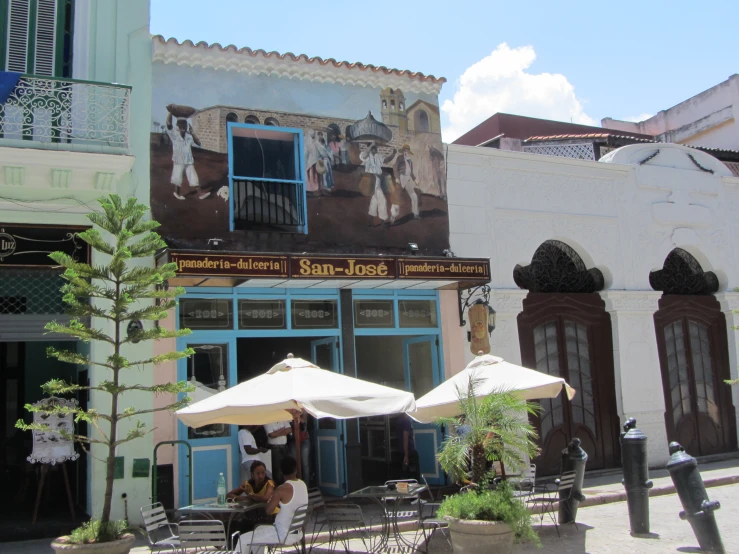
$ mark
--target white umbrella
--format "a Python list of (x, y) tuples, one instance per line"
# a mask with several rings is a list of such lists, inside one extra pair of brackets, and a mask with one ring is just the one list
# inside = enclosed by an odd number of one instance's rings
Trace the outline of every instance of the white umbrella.
[(478, 397), (483, 397), (495, 391), (507, 390), (511, 392), (520, 399), (528, 400), (557, 397), (564, 387), (570, 400), (575, 396), (575, 390), (566, 383), (564, 379), (552, 376), (507, 362), (501, 358), (490, 355), (478, 355), (465, 369), (440, 385), (416, 401), (416, 412), (407, 412), (414, 419), (422, 423), (430, 423), (441, 417), (453, 417), (459, 414), (459, 399), (458, 390), (467, 391), (471, 377), (478, 380), (476, 391)]
[(287, 410), (304, 410), (317, 418), (329, 417), (339, 419), (374, 416), (414, 411), (416, 406), (412, 393), (376, 384), (322, 369), (308, 361), (288, 355), (287, 359), (275, 365), (266, 373), (181, 409), (175, 413), (184, 424), (195, 428), (212, 424), (260, 425), (293, 420), (293, 415)]

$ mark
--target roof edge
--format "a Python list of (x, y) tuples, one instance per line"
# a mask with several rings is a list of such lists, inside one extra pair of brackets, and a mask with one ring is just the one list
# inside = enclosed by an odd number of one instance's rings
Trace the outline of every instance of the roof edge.
[[(318, 66), (323, 69), (335, 70), (339, 69), (366, 72), (376, 76), (383, 76), (407, 79), (434, 86), (438, 92), (447, 79), (408, 70), (403, 70), (358, 62), (339, 61), (333, 58), (324, 59), (318, 56), (310, 57), (305, 54), (296, 55), (291, 52), (281, 54), (275, 51), (269, 52), (262, 49), (254, 50), (248, 47), (239, 48), (231, 44), (224, 47), (219, 43), (209, 43), (202, 41), (196, 43), (189, 39), (180, 42), (174, 37), (166, 39), (161, 35), (154, 35), (153, 39), (155, 51), (154, 60), (175, 63), (182, 65), (200, 65), (212, 68), (213, 64), (205, 64), (201, 54), (189, 64), (172, 59), (161, 52), (157, 52), (157, 45), (170, 48), (206, 50), (215, 53), (234, 54), (254, 59), (260, 59), (273, 62), (300, 62), (306, 64)], [(229, 68), (234, 69), (233, 63), (229, 63)]]

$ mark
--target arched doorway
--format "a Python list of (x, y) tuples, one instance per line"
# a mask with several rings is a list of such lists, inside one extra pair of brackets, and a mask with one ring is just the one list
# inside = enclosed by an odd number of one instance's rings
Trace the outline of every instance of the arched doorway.
[(588, 469), (601, 469), (620, 466), (611, 327), (610, 315), (605, 311), (605, 303), (597, 293), (604, 285), (603, 274), (597, 269), (588, 269), (574, 249), (560, 241), (551, 240), (543, 243), (534, 253), (531, 264), (514, 268), (514, 279), (518, 287), (529, 290), (518, 319), (522, 365), (565, 379), (578, 392), (571, 401), (561, 394), (555, 399), (540, 400), (542, 411), (535, 421), (542, 453), (534, 460), (539, 474), (550, 475), (560, 473), (560, 452), (576, 436), (589, 456)]
[(650, 273), (650, 285), (656, 290), (664, 292), (654, 317), (666, 406), (665, 421), (668, 440), (681, 443), (691, 455), (701, 456), (736, 450), (737, 445), (734, 412), (729, 388), (723, 381), (730, 378), (726, 322), (719, 303), (713, 295), (720, 287), (714, 272), (704, 272), (699, 262), (687, 251), (676, 247), (666, 258), (662, 269)]

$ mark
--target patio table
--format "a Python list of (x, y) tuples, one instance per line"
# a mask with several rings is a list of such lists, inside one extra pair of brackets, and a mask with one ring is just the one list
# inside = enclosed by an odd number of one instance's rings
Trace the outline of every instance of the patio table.
[(201, 503), (187, 506), (179, 508), (180, 513), (186, 513), (186, 517), (201, 516), (207, 519), (224, 521), (225, 529), (230, 549), (235, 546), (230, 544), (231, 540), (230, 526), (233, 520), (237, 515), (242, 515), (252, 511), (266, 508), (267, 503), (256, 502), (249, 500), (244, 501), (229, 502), (225, 505), (220, 505), (215, 502)]
[[(398, 513), (402, 500), (418, 500), (421, 493), (427, 490), (426, 485), (411, 484), (406, 492), (401, 492), (396, 488), (392, 489), (385, 485), (375, 486), (369, 486), (351, 493), (346, 497), (351, 499), (366, 498), (376, 502), (382, 509), (383, 515), (382, 522), (382, 536), (379, 542), (377, 552), (387, 552), (390, 540), (394, 539), (396, 545), (402, 550), (406, 548), (416, 549), (416, 540), (409, 541), (403, 536), (399, 526), (399, 520)], [(421, 519), (421, 505), (420, 500), (417, 506), (419, 527), (423, 530)]]

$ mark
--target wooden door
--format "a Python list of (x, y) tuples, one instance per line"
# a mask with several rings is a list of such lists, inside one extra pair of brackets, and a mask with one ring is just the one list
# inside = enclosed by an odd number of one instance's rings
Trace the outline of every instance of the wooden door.
[(563, 393), (553, 399), (541, 399), (542, 412), (535, 420), (542, 454), (534, 461), (541, 475), (553, 475), (560, 472), (560, 453), (574, 437), (579, 438), (589, 457), (587, 469), (601, 469), (619, 466), (618, 421), (616, 410), (612, 344), (610, 318), (605, 309), (602, 299), (596, 294), (559, 294), (529, 293), (524, 303), (524, 311), (518, 317), (521, 350), (523, 365), (564, 379), (578, 391), (573, 399), (569, 401)]
[(712, 296), (663, 295), (659, 303), (659, 308), (654, 317), (657, 334), (666, 410), (665, 415), (668, 440), (680, 442), (691, 455), (702, 456), (736, 450), (736, 438), (734, 408), (731, 401), (730, 387), (723, 382), (730, 377), (725, 318), (716, 299)]

